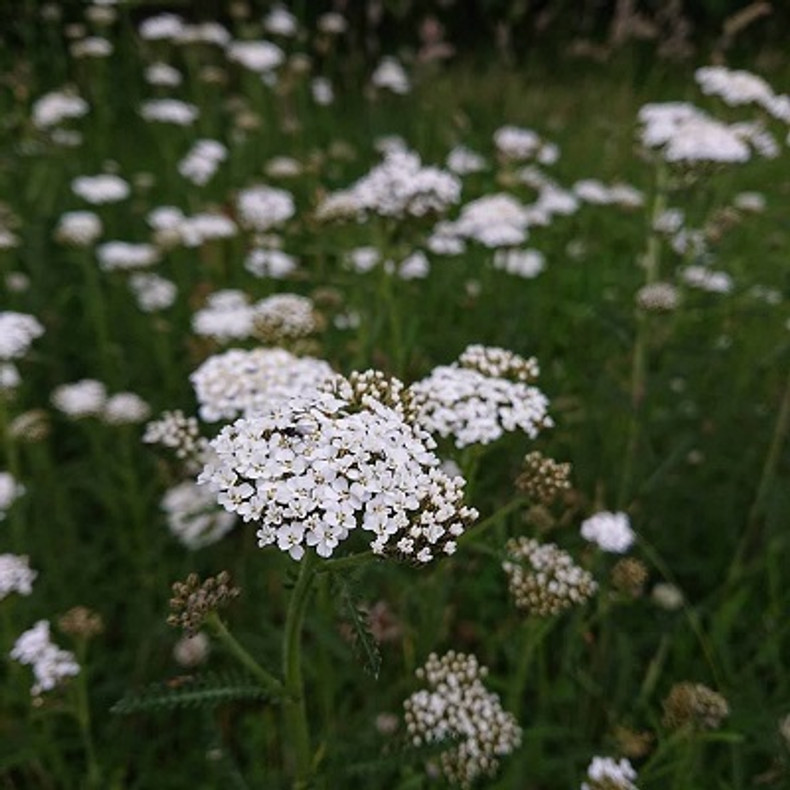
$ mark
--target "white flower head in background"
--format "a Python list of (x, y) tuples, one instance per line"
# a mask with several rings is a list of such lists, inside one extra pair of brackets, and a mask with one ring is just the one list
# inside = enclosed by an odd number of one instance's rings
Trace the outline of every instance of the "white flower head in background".
[(73, 211), (62, 214), (55, 231), (55, 238), (62, 243), (83, 247), (90, 246), (102, 236), (103, 227), (100, 217), (91, 211)]
[(401, 63), (395, 58), (391, 56), (385, 56), (381, 60), (371, 76), (371, 82), (376, 88), (388, 90), (398, 95), (404, 95), (409, 93), (411, 89), (411, 85), (407, 74)]
[(295, 215), (295, 207), (293, 197), (289, 192), (276, 188), (264, 186), (258, 186), (242, 190), (237, 196), (237, 207), (240, 223), (243, 227), (259, 232), (266, 232), (284, 223)]
[(0, 311), (0, 361), (5, 361), (22, 358), (26, 355), (34, 340), (44, 334), (44, 328), (37, 318), (31, 315), (10, 311)]
[(168, 527), (173, 535), (188, 549), (196, 550), (217, 542), (232, 529), (237, 520), (235, 515), (226, 511), (219, 507), (211, 491), (191, 481), (185, 481), (167, 490), (161, 502), (161, 506), (166, 515)]
[(35, 626), (21, 634), (10, 653), (10, 658), (24, 665), (32, 666), (35, 681), (31, 689), (31, 695), (38, 696), (43, 692), (51, 691), (68, 678), (79, 674), (80, 668), (73, 653), (59, 648), (51, 642), (49, 621), (41, 620)]
[(587, 519), (581, 524), (581, 534), (584, 539), (595, 544), (604, 552), (622, 554), (628, 551), (634, 543), (636, 536), (630, 526), (630, 522), (627, 514), (623, 512), (600, 511)]
[(637, 778), (637, 774), (630, 762), (624, 758), (617, 761), (612, 758), (595, 756), (588, 767), (586, 781), (582, 783), (581, 790), (639, 790), (633, 782)]
[(72, 191), (79, 197), (92, 204), (105, 204), (117, 202), (126, 199), (130, 194), (130, 186), (125, 180), (114, 174), (101, 174), (94, 176), (82, 176), (74, 179), (71, 183)]
[(38, 573), (30, 568), (28, 557), (6, 553), (0, 555), (0, 602), (11, 593), (27, 596), (31, 594), (33, 585)]

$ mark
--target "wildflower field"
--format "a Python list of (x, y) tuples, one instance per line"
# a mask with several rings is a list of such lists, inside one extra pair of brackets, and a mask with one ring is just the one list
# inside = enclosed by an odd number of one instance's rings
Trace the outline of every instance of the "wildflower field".
[(487, 54), (452, 50), (437, 21), (370, 58), (344, 13), (235, 2), (217, 19), (97, 0), (92, 4), (27, 3), (24, 19), (0, 31), (0, 781), (3, 790), (191, 790), (219, 788), (506, 788), (514, 790), (725, 790), (790, 787), (790, 510), (788, 440), (790, 425), (790, 67), (785, 56), (665, 62), (626, 46), (605, 62), (536, 56), (513, 66)]

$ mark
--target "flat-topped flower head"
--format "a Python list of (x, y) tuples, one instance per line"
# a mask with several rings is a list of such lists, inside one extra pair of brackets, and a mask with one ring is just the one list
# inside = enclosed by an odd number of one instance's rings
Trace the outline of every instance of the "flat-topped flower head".
[(452, 739), (457, 742), (440, 754), (436, 761), (439, 769), (449, 783), (469, 789), (477, 779), (494, 776), (499, 766), (501, 758), (513, 752), (521, 743), (522, 731), (514, 716), (503, 709), (498, 695), (487, 690), (483, 682), (488, 673), (487, 668), (479, 664), (475, 656), (451, 651), (440, 658), (432, 653), (424, 666), (416, 671), (417, 677), (424, 682), (426, 687), (412, 694), (404, 703), (407, 732), (413, 744), (418, 747)]
[(399, 412), (370, 396), (359, 396), (359, 387), (332, 382), (328, 389), (297, 392), (224, 428), (211, 444), (217, 460), (207, 464), (198, 481), (212, 488), (220, 504), (246, 521), (259, 522), (258, 541), (260, 547), (274, 544), (298, 561), (309, 547), (325, 559), (355, 533), (364, 535), (372, 552), (424, 564), (439, 556), (455, 553), (457, 539), (477, 516), (476, 510), (463, 505), (464, 480), (441, 473), (432, 438), (419, 428), (407, 423)]
[(410, 387), (420, 423), (428, 432), (444, 437), (453, 437), (456, 447), (461, 448), (474, 444), (487, 444), (497, 440), (508, 432), (521, 431), (534, 439), (542, 429), (553, 424), (548, 414), (548, 399), (539, 389), (527, 383), (534, 380), (538, 373), (538, 366), (534, 358), (526, 359), (504, 349), (474, 345), (467, 348), (454, 364), (436, 367), (428, 376)]
[(24, 495), (25, 491), (25, 486), (16, 480), (12, 474), (4, 471), (0, 471), (0, 522), (4, 519), (7, 511), (17, 499)]
[(575, 565), (570, 555), (553, 544), (540, 544), (537, 540), (521, 537), (510, 539), (506, 545), (507, 559), (501, 564), (508, 577), (509, 589), (517, 607), (525, 610), (530, 614), (540, 617), (549, 617), (585, 602), (597, 591), (597, 585), (590, 573)]
[(11, 311), (0, 311), (0, 362), (24, 357), (35, 339), (44, 334), (44, 328), (37, 318), (28, 314)]
[(249, 351), (234, 349), (208, 358), (190, 377), (200, 408), (200, 417), (207, 422), (214, 422), (268, 409), (305, 391), (326, 383), (336, 375), (326, 361), (310, 357), (298, 357), (283, 349), (277, 348), (268, 349), (258, 348)]
[(27, 556), (21, 556), (7, 553), (0, 555), (0, 602), (11, 593), (27, 596), (31, 594), (33, 584), (38, 574), (29, 567), (29, 560)]
[(630, 522), (627, 514), (622, 512), (614, 513), (607, 511), (602, 511), (586, 519), (581, 526), (581, 535), (585, 540), (597, 544), (600, 549), (606, 552), (622, 554), (628, 551), (633, 544), (636, 536), (630, 526)]
[(237, 209), (240, 223), (243, 227), (259, 232), (266, 232), (290, 219), (295, 213), (295, 204), (292, 196), (288, 191), (266, 186), (258, 186), (245, 189), (240, 192), (237, 199)]
[(261, 300), (252, 307), (253, 335), (262, 342), (268, 344), (284, 343), (306, 337), (318, 331), (322, 325), (321, 319), (310, 298), (296, 294), (283, 293), (274, 295)]
[(582, 783), (581, 790), (639, 790), (633, 782), (637, 778), (637, 774), (630, 762), (624, 758), (617, 761), (612, 758), (595, 756), (592, 760), (587, 770), (586, 781)]

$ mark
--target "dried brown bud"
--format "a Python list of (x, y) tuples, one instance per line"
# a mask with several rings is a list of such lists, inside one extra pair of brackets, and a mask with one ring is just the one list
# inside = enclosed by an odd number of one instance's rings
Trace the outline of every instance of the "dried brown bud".
[(173, 597), (170, 601), (171, 614), (166, 622), (171, 626), (184, 629), (187, 635), (195, 634), (207, 616), (226, 605), (240, 594), (240, 589), (232, 585), (230, 576), (226, 571), (222, 571), (215, 577), (209, 577), (202, 583), (196, 573), (190, 574), (184, 582), (177, 582), (172, 585)]
[(687, 682), (681, 682), (672, 687), (668, 696), (663, 702), (664, 715), (663, 722), (666, 727), (672, 729), (679, 729), (687, 725), (697, 729), (717, 729), (729, 714), (729, 707), (725, 697), (702, 684)]

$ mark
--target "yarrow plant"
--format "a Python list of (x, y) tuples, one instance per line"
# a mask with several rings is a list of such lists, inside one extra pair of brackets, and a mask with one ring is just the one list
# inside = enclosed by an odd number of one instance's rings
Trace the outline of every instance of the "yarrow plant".
[(54, 689), (68, 678), (79, 674), (80, 668), (73, 653), (57, 647), (50, 639), (50, 625), (48, 621), (42, 620), (18, 637), (9, 655), (12, 659), (22, 664), (32, 666), (35, 680), (31, 688), (31, 695), (36, 696)]

